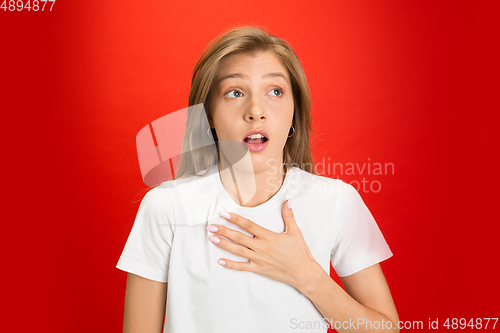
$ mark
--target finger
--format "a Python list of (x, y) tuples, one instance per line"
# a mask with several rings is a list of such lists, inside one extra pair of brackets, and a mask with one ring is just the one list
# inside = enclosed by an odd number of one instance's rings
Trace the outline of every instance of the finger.
[(237, 243), (245, 246), (249, 248), (254, 249), (256, 239), (247, 235), (246, 235), (239, 231), (219, 225), (214, 225), (212, 224), (207, 227), (207, 230), (214, 233), (225, 237)]
[(265, 238), (271, 231), (262, 227), (250, 220), (233, 213), (224, 212), (220, 215), (227, 220), (239, 226), (245, 230), (253, 234), (259, 238)]
[(237, 262), (224, 258), (222, 258), (217, 261), (219, 265), (220, 265), (227, 268), (242, 271), (253, 271), (254, 266), (253, 262)]
[(292, 233), (300, 230), (295, 220), (291, 204), (292, 204), (291, 198), (290, 198), (283, 204), (282, 211), (282, 216), (285, 223), (285, 228), (284, 233)]
[(254, 257), (255, 252), (252, 250), (242, 245), (238, 244), (236, 244), (230, 241), (218, 236), (213, 235), (209, 237), (209, 238), (212, 243), (221, 248), (227, 250), (232, 253), (241, 257), (242, 257), (249, 259), (255, 258)]

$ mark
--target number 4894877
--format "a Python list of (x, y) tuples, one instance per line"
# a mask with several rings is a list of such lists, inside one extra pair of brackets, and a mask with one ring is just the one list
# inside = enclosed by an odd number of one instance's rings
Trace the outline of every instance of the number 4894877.
[[(16, 1), (14, 0), (4, 0), (0, 8), (6, 11), (21, 11), (25, 10), (30, 11), (43, 11), (46, 9), (51, 12), (56, 0), (29, 0), (25, 2), (21, 0)], [(46, 7), (47, 3), (51, 3), (51, 5)]]

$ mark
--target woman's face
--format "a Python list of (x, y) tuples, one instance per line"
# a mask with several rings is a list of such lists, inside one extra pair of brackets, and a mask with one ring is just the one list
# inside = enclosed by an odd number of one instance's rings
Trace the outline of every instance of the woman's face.
[[(283, 158), (283, 150), (292, 122), (294, 110), (294, 105), (290, 79), (288, 71), (273, 53), (260, 51), (253, 54), (246, 53), (231, 55), (221, 63), (212, 84), (209, 111), (209, 122), (211, 127), (215, 127), (219, 141), (236, 141), (247, 145), (252, 159), (254, 172), (262, 172), (269, 168), (276, 168), (281, 165)], [(253, 130), (263, 134), (266, 138), (246, 138)]]

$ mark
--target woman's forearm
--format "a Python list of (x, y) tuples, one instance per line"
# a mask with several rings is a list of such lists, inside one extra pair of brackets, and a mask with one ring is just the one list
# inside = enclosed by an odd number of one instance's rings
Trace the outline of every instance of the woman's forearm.
[(326, 273), (319, 264), (315, 268), (308, 270), (308, 276), (303, 284), (297, 288), (301, 293), (310, 299), (323, 316), (328, 320), (331, 327), (336, 329), (339, 333), (346, 332), (389, 332), (394, 333), (400, 331), (397, 327), (397, 322), (378, 312), (361, 304), (353, 298)]

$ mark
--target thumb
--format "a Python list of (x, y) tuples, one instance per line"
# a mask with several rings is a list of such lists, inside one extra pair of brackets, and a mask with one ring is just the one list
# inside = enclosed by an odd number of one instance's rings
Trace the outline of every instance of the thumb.
[(285, 228), (284, 232), (287, 233), (294, 232), (298, 227), (295, 220), (291, 204), (292, 204), (290, 197), (284, 204), (282, 209), (282, 213), (283, 219), (285, 223)]

